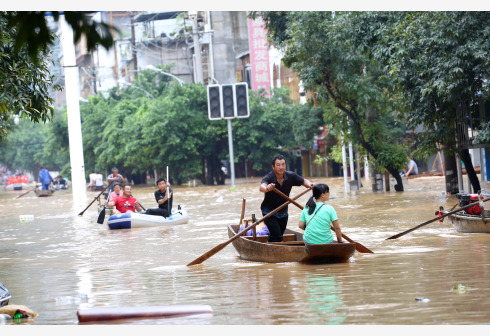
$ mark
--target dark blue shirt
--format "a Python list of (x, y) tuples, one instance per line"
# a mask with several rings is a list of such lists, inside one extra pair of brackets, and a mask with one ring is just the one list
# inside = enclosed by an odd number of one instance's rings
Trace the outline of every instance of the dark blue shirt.
[[(273, 170), (265, 175), (261, 182), (266, 184), (275, 183), (275, 187), (280, 191), (286, 195), (289, 196), (293, 186), (301, 186), (304, 182), (304, 178), (293, 172), (289, 171), (284, 171), (284, 177), (282, 185), (278, 182)], [(285, 198), (273, 191), (270, 191), (265, 193), (264, 199), (261, 205), (261, 209), (264, 214), (266, 214), (274, 210), (288, 201)], [(287, 216), (288, 205), (280, 211), (276, 213), (275, 217), (282, 217)]]

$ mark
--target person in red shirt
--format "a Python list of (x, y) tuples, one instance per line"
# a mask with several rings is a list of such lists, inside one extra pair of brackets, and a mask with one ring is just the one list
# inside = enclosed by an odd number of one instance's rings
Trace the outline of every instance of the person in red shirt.
[(113, 210), (113, 214), (124, 213), (128, 211), (135, 212), (140, 212), (142, 209), (136, 199), (131, 194), (132, 189), (130, 185), (126, 185), (123, 191), (123, 195), (115, 198), (113, 201), (109, 202), (106, 201), (105, 204), (106, 207), (116, 207)]

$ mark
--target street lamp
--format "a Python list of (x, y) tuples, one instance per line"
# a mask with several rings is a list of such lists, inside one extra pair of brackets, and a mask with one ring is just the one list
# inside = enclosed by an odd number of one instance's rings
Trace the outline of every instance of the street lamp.
[(174, 75), (173, 75), (169, 73), (165, 72), (162, 70), (152, 65), (147, 65), (146, 68), (147, 69), (159, 72), (165, 75), (169, 76), (173, 78), (182, 86), (184, 85), (184, 81)]
[(123, 85), (131, 86), (139, 90), (140, 90), (146, 94), (148, 98), (153, 98), (153, 97), (150, 93), (143, 89), (131, 83), (126, 82), (124, 79), (119, 79), (118, 82)]
[(14, 124), (17, 125), (19, 124), (20, 120), (20, 113), (18, 114), (16, 114), (14, 118)]

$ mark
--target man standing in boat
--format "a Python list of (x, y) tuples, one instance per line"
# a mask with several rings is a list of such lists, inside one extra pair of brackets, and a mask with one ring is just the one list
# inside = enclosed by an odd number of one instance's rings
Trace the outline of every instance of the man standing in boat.
[(43, 167), (42, 166), (39, 172), (39, 181), (42, 185), (41, 191), (42, 190), (49, 190), (49, 187), (52, 181), (53, 183), (54, 181), (50, 174), (48, 170)]
[(169, 217), (171, 213), (173, 198), (173, 192), (170, 188), (170, 184), (163, 178), (157, 179), (157, 185), (159, 189), (154, 192), (155, 198), (159, 208), (147, 209), (145, 214), (150, 215), (154, 215), (166, 217)]
[(107, 207), (116, 207), (113, 210), (113, 214), (125, 213), (129, 211), (134, 212), (141, 212), (142, 209), (135, 197), (131, 196), (132, 190), (132, 186), (126, 185), (123, 191), (123, 196), (117, 197), (112, 201), (108, 202), (106, 200), (105, 205)]
[[(264, 216), (271, 212), (283, 204), (287, 202), (287, 200), (273, 191), (274, 187), (286, 195), (289, 196), (293, 186), (299, 186), (303, 185), (307, 188), (313, 187), (313, 184), (308, 180), (291, 171), (286, 171), (286, 158), (282, 155), (276, 155), (272, 161), (272, 171), (265, 175), (262, 180), (259, 190), (265, 194), (264, 199), (261, 205), (261, 211)], [(281, 242), (288, 222), (288, 208), (287, 206), (264, 221), (267, 226), (270, 233), (268, 240), (270, 242)]]

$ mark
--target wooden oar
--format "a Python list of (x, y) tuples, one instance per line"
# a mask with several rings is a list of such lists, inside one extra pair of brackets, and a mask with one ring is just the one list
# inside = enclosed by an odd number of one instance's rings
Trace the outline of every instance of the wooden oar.
[[(400, 237), (421, 227), (438, 220), (450, 215), (466, 209), (479, 204), (479, 201), (472, 203), (455, 210), (454, 211), (450, 211), (442, 215), (431, 220), (425, 222), (414, 227), (410, 229), (395, 235), (388, 238), (385, 240), (395, 239)], [(486, 198), (481, 201), (484, 202), (490, 200), (490, 198)]]
[(104, 204), (102, 211), (99, 214), (97, 222), (98, 224), (102, 224), (104, 223), (106, 212), (106, 208)]
[[(375, 253), (369, 249), (361, 244), (357, 242), (355, 242), (351, 239), (342, 233), (342, 237), (351, 243), (355, 243), (356, 245), (356, 250), (361, 253)], [(286, 195), (274, 187), (273, 190), (274, 191), (291, 202), (302, 210), (303, 210), (304, 207), (299, 204), (291, 199)], [(335, 230), (332, 225), (330, 225), (331, 230), (335, 232)]]
[(92, 205), (94, 201), (98, 199), (103, 192), (112, 185), (115, 181), (113, 181), (100, 192), (99, 195), (97, 195), (94, 199), (83, 211), (78, 214), (78, 216), (83, 216), (84, 212), (91, 206), (89, 205)]
[(30, 190), (28, 190), (28, 191), (21, 194), (14, 198), (15, 199), (19, 198), (27, 194), (32, 191), (35, 191), (37, 188), (37, 184), (34, 189)]
[[(288, 201), (277, 208), (251, 225), (245, 229), (238, 233), (227, 241), (215, 247), (187, 265), (188, 266), (199, 264), (206, 260), (221, 250), (233, 241), (243, 235), (251, 229), (270, 217), (291, 203), (292, 202)], [(307, 193), (312, 188), (307, 188), (307, 189), (295, 197), (294, 196), (293, 200), (297, 199)]]
[(245, 209), (246, 199), (243, 199), (242, 206), (242, 210), (240, 220), (239, 225), (241, 225), (243, 220), (244, 216)]

